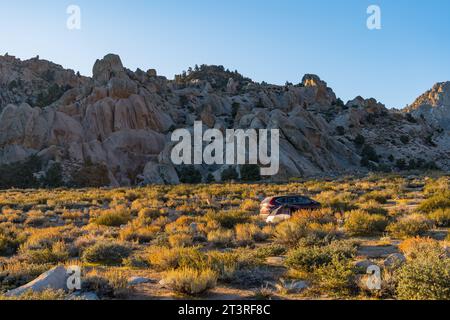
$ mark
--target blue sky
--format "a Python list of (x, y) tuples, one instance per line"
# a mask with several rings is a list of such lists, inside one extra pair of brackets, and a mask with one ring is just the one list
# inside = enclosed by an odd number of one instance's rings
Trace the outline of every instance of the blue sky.
[[(0, 2), (0, 54), (7, 53), (25, 59), (38, 55), (89, 76), (96, 59), (112, 52), (120, 55), (125, 66), (133, 70), (153, 68), (169, 78), (195, 64), (220, 64), (232, 70), (236, 69), (256, 81), (284, 84), (286, 80), (297, 84), (305, 73), (316, 73), (345, 101), (359, 95), (376, 98), (390, 107), (402, 108), (437, 82), (450, 80), (450, 0), (340, 0), (165, 0), (69, 0), (16, 0)], [(66, 9), (71, 3), (81, 7), (82, 30), (70, 31), (66, 28)], [(371, 30), (366, 27), (367, 7), (372, 4), (380, 5), (382, 14), (382, 30)]]

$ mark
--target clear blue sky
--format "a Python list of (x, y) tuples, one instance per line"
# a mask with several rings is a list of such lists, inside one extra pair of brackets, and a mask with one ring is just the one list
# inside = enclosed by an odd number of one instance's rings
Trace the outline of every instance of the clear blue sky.
[[(299, 83), (304, 73), (315, 73), (324, 79), (344, 101), (359, 95), (376, 98), (390, 107), (403, 107), (437, 82), (450, 80), (450, 1), (446, 0), (313, 0), (123, 0), (38, 0), (0, 1), (0, 51), (26, 59), (37, 55), (90, 76), (94, 61), (108, 53), (116, 53), (120, 55), (125, 66), (131, 69), (156, 68), (159, 73), (169, 78), (195, 64), (221, 64), (228, 68), (237, 70), (256, 81), (283, 84), (287, 81)], [(70, 32), (66, 27), (66, 7), (71, 4), (78, 4), (82, 11), (82, 30)], [(366, 9), (371, 4), (380, 5), (382, 12), (382, 30), (372, 32), (366, 28)]]

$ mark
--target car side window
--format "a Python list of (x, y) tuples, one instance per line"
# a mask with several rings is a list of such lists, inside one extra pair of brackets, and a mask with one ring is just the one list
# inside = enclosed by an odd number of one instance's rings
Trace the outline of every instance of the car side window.
[(296, 203), (304, 205), (312, 204), (311, 203), (310, 199), (303, 197), (298, 197), (297, 196)]

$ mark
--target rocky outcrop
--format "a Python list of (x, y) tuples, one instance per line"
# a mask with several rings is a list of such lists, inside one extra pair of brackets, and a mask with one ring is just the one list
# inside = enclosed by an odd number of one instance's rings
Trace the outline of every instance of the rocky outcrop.
[(439, 126), (445, 130), (450, 130), (450, 82), (445, 82), (441, 83), (437, 83), (433, 88), (422, 95), (410, 106), (405, 109), (416, 117), (423, 117), (426, 121), (438, 126)]
[[(92, 78), (83, 77), (52, 63), (37, 58), (25, 61), (8, 56), (0, 57), (0, 164), (21, 161), (36, 153), (46, 162), (60, 162), (66, 167), (79, 167), (86, 163), (106, 165), (112, 185), (153, 184), (180, 183), (177, 168), (170, 162), (170, 133), (177, 128), (191, 128), (195, 121), (201, 120), (206, 127), (219, 129), (223, 132), (227, 129), (280, 129), (280, 172), (273, 180), (285, 180), (295, 177), (334, 175), (365, 172), (383, 167), (394, 168), (398, 159), (433, 161), (444, 170), (450, 169), (449, 108), (450, 104), (449, 83), (440, 83), (422, 96), (409, 108), (402, 111), (390, 110), (376, 100), (357, 97), (346, 104), (342, 103), (325, 81), (312, 74), (305, 75), (299, 84), (280, 86), (256, 83), (236, 72), (231, 72), (220, 66), (201, 66), (171, 80), (158, 76), (156, 70), (143, 71), (139, 69), (134, 72), (124, 67), (119, 56), (111, 54), (95, 62)], [(223, 167), (199, 166), (200, 172), (205, 177), (211, 173), (219, 181)], [(367, 159), (368, 146), (377, 153), (378, 159)]]

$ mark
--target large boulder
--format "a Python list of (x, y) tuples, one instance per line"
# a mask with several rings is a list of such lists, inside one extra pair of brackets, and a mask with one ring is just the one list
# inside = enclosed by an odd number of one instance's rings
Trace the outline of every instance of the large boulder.
[(65, 267), (63, 266), (58, 266), (48, 271), (40, 276), (36, 279), (29, 283), (13, 290), (8, 291), (5, 295), (8, 297), (20, 296), (28, 291), (37, 292), (37, 293), (42, 292), (48, 289), (57, 290), (67, 290), (67, 281), (69, 276)]
[(102, 59), (95, 62), (93, 69), (93, 79), (100, 84), (105, 85), (112, 77), (123, 78), (127, 78), (125, 70), (119, 56), (114, 54), (108, 54)]

